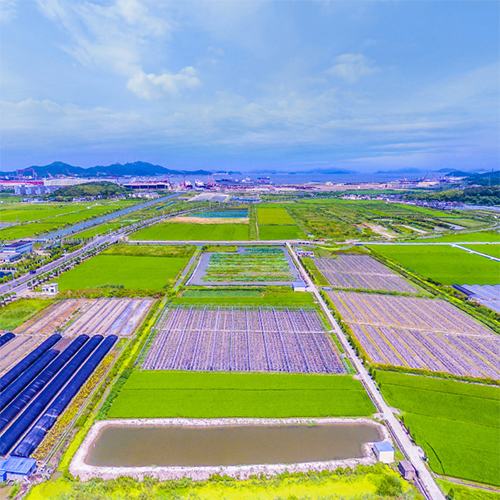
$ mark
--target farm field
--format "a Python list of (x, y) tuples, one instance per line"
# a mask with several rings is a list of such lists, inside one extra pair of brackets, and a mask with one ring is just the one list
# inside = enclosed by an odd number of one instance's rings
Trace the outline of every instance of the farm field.
[(80, 238), (84, 239), (89, 238), (100, 235), (109, 231), (113, 231), (125, 225), (124, 223), (118, 223), (113, 223), (103, 224), (99, 225), (87, 230), (77, 233), (73, 236), (76, 238)]
[[(222, 294), (221, 296), (214, 295), (210, 296), (194, 297), (186, 296), (187, 291), (180, 297), (176, 297), (171, 300), (171, 304), (176, 305), (203, 305), (207, 304), (218, 305), (229, 305), (278, 306), (311, 306), (314, 302), (314, 298), (312, 294), (307, 292), (259, 292), (256, 296), (226, 295)], [(253, 291), (249, 289), (247, 293)]]
[(472, 245), (463, 245), (463, 246), (472, 250), (492, 256), (498, 258), (500, 258), (500, 244), (476, 244)]
[(401, 409), (404, 413), (404, 422), (419, 445), (423, 447), (430, 460), (430, 466), (436, 473), (500, 486), (500, 451), (498, 445), (500, 441), (500, 388), (389, 372), (376, 371), (376, 379), (384, 396), (390, 405)]
[(294, 225), (259, 225), (259, 240), (263, 241), (268, 240), (292, 240), (306, 238), (306, 236), (303, 232), (298, 226)]
[(441, 283), (445, 285), (464, 284), (492, 285), (500, 283), (500, 262), (496, 262), (481, 256), (470, 254), (463, 250), (449, 246), (437, 245), (377, 245), (369, 247), (374, 251), (425, 277)]
[(188, 258), (182, 257), (131, 256), (127, 255), (98, 255), (80, 264), (73, 269), (60, 275), (57, 280), (61, 291), (100, 287), (106, 285), (121, 285), (128, 289), (137, 289), (156, 290), (161, 289), (170, 284), (187, 263)]
[(135, 233), (129, 238), (132, 240), (154, 240), (181, 241), (246, 241), (249, 239), (248, 230), (248, 224), (201, 224), (179, 223), (162, 223), (146, 228)]
[(260, 206), (257, 208), (258, 220), (259, 224), (266, 225), (294, 225), (296, 224), (295, 220), (291, 217), (285, 209), (280, 207), (266, 206)]
[(20, 299), (8, 304), (0, 310), (0, 330), (12, 330), (19, 326), (39, 312), (54, 302), (52, 300), (42, 299)]
[(22, 222), (22, 224), (8, 227), (0, 230), (0, 240), (8, 240), (26, 237), (44, 233), (59, 229), (64, 226), (74, 224), (86, 219), (90, 219), (114, 212), (132, 205), (137, 204), (136, 200), (102, 202), (96, 205), (96, 202), (80, 204), (72, 204), (63, 205), (57, 204), (29, 205), (15, 206), (10, 210), (7, 208), (0, 210), (0, 222)]
[(449, 243), (472, 242), (493, 242), (500, 243), (500, 233), (497, 231), (479, 231), (475, 232), (459, 232), (451, 234), (431, 238), (419, 239), (413, 241), (420, 242), (427, 242), (425, 241), (440, 243)]
[(208, 264), (204, 271), (202, 282), (206, 283), (215, 282), (224, 282), (228, 283), (235, 282), (251, 283), (266, 282), (289, 282), (294, 279), (290, 271), (290, 266), (285, 254), (285, 250), (281, 248), (270, 248), (250, 247), (234, 253), (226, 252), (214, 252), (210, 254)]
[(346, 373), (336, 346), (321, 321), (315, 309), (308, 309), (208, 307), (191, 308), (183, 307), (165, 308), (157, 325), (158, 331), (141, 367), (147, 370), (182, 370), (205, 371), (312, 373)]
[(372, 258), (366, 255), (341, 254), (334, 258), (313, 258), (312, 260), (316, 267), (333, 287), (362, 289), (373, 290), (383, 290), (407, 293), (416, 293), (419, 291), (400, 276), (396, 274)]
[(367, 416), (372, 414), (375, 409), (360, 382), (349, 376), (278, 374), (239, 374), (191, 372), (151, 371), (134, 371), (111, 406), (108, 418), (162, 418), (173, 417), (196, 418), (228, 418), (232, 417), (269, 418), (340, 416)]
[(328, 292), (329, 297), (373, 364), (379, 364), (450, 373), (455, 375), (482, 378), (500, 379), (500, 337), (465, 314), (442, 300), (437, 300), (346, 292)]

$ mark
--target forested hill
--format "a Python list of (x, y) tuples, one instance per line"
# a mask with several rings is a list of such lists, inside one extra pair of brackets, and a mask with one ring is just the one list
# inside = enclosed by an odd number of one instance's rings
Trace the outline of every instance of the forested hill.
[(110, 182), (95, 182), (93, 183), (88, 183), (65, 187), (59, 189), (53, 192), (50, 196), (59, 199), (69, 199), (87, 197), (96, 197), (107, 198), (113, 196), (128, 194), (131, 190)]
[(494, 205), (500, 205), (500, 186), (493, 186), (491, 187), (474, 187), (463, 189), (453, 189), (444, 191), (429, 193), (419, 193), (407, 195), (405, 199), (448, 202), (458, 202), (466, 204), (491, 206)]

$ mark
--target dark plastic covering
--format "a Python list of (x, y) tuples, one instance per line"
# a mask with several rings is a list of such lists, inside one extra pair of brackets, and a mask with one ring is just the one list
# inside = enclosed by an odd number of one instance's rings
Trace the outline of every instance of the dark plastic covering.
[(50, 349), (39, 359), (0, 394), (0, 409), (4, 408), (29, 384), (59, 353), (59, 351), (55, 349)]
[(18, 396), (10, 404), (7, 408), (0, 412), (0, 432), (15, 419), (14, 418), (45, 386), (90, 338), (86, 335), (81, 335), (70, 344), (43, 372)]
[(10, 370), (6, 374), (0, 378), (0, 391), (2, 391), (37, 360), (48, 350), (62, 338), (60, 334), (55, 334), (47, 339), (22, 360), (18, 363)]
[(0, 455), (6, 455), (13, 446), (39, 416), (42, 412), (88, 357), (102, 341), (103, 337), (99, 334), (90, 339), (49, 384), (42, 391), (30, 405), (4, 433), (0, 438)]
[(9, 332), (1, 336), (0, 337), (0, 346), (2, 346), (14, 338), (15, 338), (15, 335), (11, 332)]
[(29, 457), (35, 450), (42, 441), (48, 431), (53, 426), (57, 419), (93, 372), (113, 346), (117, 339), (117, 336), (111, 335), (104, 340), (61, 392), (57, 398), (25, 436), (12, 453), (13, 456), (24, 457)]

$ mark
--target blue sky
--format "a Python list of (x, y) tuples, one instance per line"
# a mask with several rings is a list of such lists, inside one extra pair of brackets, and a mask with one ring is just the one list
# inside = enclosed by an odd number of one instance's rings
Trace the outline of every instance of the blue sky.
[(328, 168), (368, 171), (416, 168), (427, 170), (444, 168), (473, 169), (499, 168), (499, 3), (495, 1), (286, 1), (198, 1), (128, 0), (92, 1), (68, 0), (0, 0), (1, 14), (0, 38), (1, 170), (10, 170), (59, 160), (81, 166), (143, 160), (173, 168), (200, 168), (248, 170), (273, 169), (288, 171)]

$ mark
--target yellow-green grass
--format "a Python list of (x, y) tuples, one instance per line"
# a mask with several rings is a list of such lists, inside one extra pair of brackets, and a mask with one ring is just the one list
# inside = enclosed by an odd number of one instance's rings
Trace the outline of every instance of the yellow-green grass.
[(298, 226), (294, 225), (259, 225), (259, 240), (265, 241), (266, 240), (292, 240), (306, 238), (306, 236), (303, 232)]
[(84, 483), (71, 481), (63, 477), (34, 486), (25, 500), (70, 500), (74, 499), (139, 500), (279, 500), (310, 500), (359, 499), (370, 500), (399, 497), (411, 500), (419, 498), (416, 489), (408, 482), (401, 480), (399, 475), (386, 466), (378, 464), (373, 467), (358, 467), (355, 473), (351, 472), (344, 474), (329, 473), (290, 475), (266, 478), (262, 477), (241, 481), (224, 478), (196, 482), (188, 481), (171, 481), (164, 483), (151, 479), (140, 481), (127, 477), (108, 481), (94, 480)]
[(140, 240), (159, 241), (163, 240), (170, 241), (247, 241), (249, 238), (248, 224), (237, 224), (233, 223), (227, 224), (201, 224), (179, 223), (161, 223), (141, 230), (133, 234), (130, 239), (135, 240)]
[(429, 238), (414, 240), (421, 242), (427, 242), (431, 243), (436, 242), (446, 243), (473, 242), (493, 242), (500, 243), (500, 232), (496, 231), (480, 231), (476, 232), (459, 232), (442, 236), (435, 238)]
[(430, 461), (431, 468), (438, 474), (500, 486), (500, 409), (500, 387), (483, 385), (390, 372), (378, 371), (376, 375), (376, 379), (388, 404), (403, 411), (403, 419), (411, 434), (418, 444), (423, 447)]
[(500, 258), (500, 244), (475, 244), (471, 245), (462, 245), (465, 247), (480, 253), (482, 253), (498, 258)]
[(294, 225), (296, 224), (295, 220), (291, 217), (285, 209), (277, 207), (261, 207), (259, 206), (257, 211), (258, 219), (259, 224), (266, 225)]
[(39, 312), (54, 302), (52, 300), (40, 299), (20, 299), (6, 305), (0, 309), (0, 330), (11, 330), (19, 326)]
[(105, 285), (122, 285), (126, 289), (133, 289), (160, 290), (170, 283), (186, 265), (187, 257), (172, 257), (112, 255), (99, 255), (84, 262), (73, 269), (61, 275), (57, 280), (61, 291), (93, 288)]
[(115, 400), (108, 413), (108, 418), (164, 418), (173, 417), (196, 418), (227, 418), (231, 417), (254, 418), (369, 416), (376, 411), (361, 383), (348, 375), (321, 375), (195, 372), (157, 371), (139, 371), (132, 374)]
[(446, 285), (462, 284), (494, 285), (500, 283), (500, 262), (491, 260), (485, 257), (469, 253), (465, 250), (445, 245), (373, 245), (371, 249), (393, 260), (424, 277), (428, 278)]
[(314, 298), (311, 293), (303, 292), (266, 292), (257, 296), (230, 296), (228, 295), (204, 297), (190, 297), (184, 294), (180, 297), (176, 297), (172, 299), (172, 304), (190, 304), (194, 305), (199, 304), (233, 305), (266, 306), (264, 305), (280, 306), (306, 306), (314, 304)]

